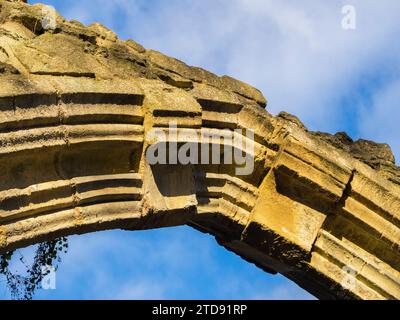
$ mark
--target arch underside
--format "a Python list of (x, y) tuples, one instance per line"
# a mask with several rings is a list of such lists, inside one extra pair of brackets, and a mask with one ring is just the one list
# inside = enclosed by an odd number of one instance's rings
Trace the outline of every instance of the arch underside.
[[(13, 3), (24, 13), (0, 25), (0, 64), (3, 55), (14, 71), (0, 75), (0, 253), (63, 236), (112, 229), (139, 230), (182, 225), (186, 224), (215, 236), (218, 243), (268, 272), (283, 274), (319, 298), (400, 299), (400, 171), (393, 166), (389, 174), (375, 169), (309, 131), (297, 120), (286, 115), (273, 117), (264, 109), (266, 101), (256, 89), (228, 77), (217, 77), (200, 69), (191, 68), (158, 53), (144, 50), (136, 44), (123, 45), (98, 26), (88, 35), (77, 26), (64, 21), (58, 34), (34, 34), (29, 30), (26, 16), (36, 14), (32, 10), (26, 15), (23, 8), (31, 6)], [(145, 153), (150, 147), (163, 142), (179, 146), (188, 142), (217, 149), (221, 164), (149, 164)], [(253, 161), (254, 170), (245, 175), (237, 174), (238, 163), (224, 164), (224, 150), (231, 140), (214, 137), (245, 136), (245, 128), (254, 131), (254, 150), (235, 146)], [(80, 42), (91, 41), (110, 53), (107, 59), (81, 54)], [(132, 53), (145, 59), (135, 64), (134, 75), (119, 77), (104, 69), (106, 65), (115, 72), (129, 72), (133, 58), (120, 70), (122, 58)], [(63, 42), (60, 50), (45, 44)], [(70, 48), (74, 58), (62, 56)], [(154, 130), (163, 138), (154, 139)], [(168, 127), (171, 122), (176, 124), (177, 128)]]

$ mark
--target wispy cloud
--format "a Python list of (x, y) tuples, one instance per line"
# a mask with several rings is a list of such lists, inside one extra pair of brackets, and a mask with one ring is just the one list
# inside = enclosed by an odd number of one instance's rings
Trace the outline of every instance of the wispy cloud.
[(390, 82), (374, 93), (371, 105), (362, 108), (358, 121), (358, 125), (360, 128), (361, 136), (383, 142), (389, 143), (397, 156), (397, 163), (400, 159), (400, 131), (399, 127), (400, 115), (400, 79), (395, 81)]
[(273, 276), (266, 273), (217, 245), (213, 238), (187, 227), (140, 232), (111, 231), (71, 237), (69, 252), (64, 257), (57, 274), (57, 290), (40, 290), (35, 298), (48, 299), (196, 299), (309, 299), (313, 297), (282, 276)]

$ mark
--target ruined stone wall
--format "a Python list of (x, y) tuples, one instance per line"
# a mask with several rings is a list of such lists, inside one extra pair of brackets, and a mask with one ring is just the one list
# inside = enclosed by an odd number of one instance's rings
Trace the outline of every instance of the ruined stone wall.
[[(132, 230), (166, 227), (186, 224), (215, 236), (219, 243), (268, 272), (282, 273), (319, 298), (400, 299), (400, 173), (389, 146), (364, 140), (352, 141), (344, 132), (333, 135), (311, 132), (294, 116), (284, 113), (274, 117), (265, 110), (266, 100), (257, 89), (227, 76), (220, 77), (143, 47), (132, 40), (122, 41), (113, 32), (96, 23), (87, 27), (76, 21), (67, 21), (57, 14), (55, 28), (43, 28), (44, 5), (29, 6), (21, 1), (0, 1), (0, 197), (0, 253), (60, 236), (117, 228)], [(216, 136), (236, 137), (242, 133), (234, 129), (251, 129), (255, 133), (253, 150), (241, 149), (253, 162), (254, 170), (248, 175), (237, 175), (237, 164), (149, 164), (145, 155), (149, 147), (162, 143), (152, 132), (164, 133), (164, 139), (179, 146), (191, 141), (197, 145), (220, 146), (218, 157), (222, 159), (227, 141)], [(169, 126), (176, 122), (176, 129)]]

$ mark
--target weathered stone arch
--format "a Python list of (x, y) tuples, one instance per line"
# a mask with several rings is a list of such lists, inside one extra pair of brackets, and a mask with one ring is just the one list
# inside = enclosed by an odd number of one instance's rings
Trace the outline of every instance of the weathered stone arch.
[[(215, 236), (219, 243), (269, 272), (280, 272), (319, 298), (400, 299), (400, 173), (388, 146), (362, 140), (354, 142), (343, 133), (333, 135), (309, 132), (298, 119), (285, 113), (273, 117), (265, 109), (266, 101), (259, 91), (230, 77), (220, 77), (142, 47), (131, 40), (122, 41), (111, 31), (97, 24), (86, 27), (58, 16), (56, 30), (45, 30), (41, 27), (42, 5), (30, 6), (20, 2), (0, 1), (0, 205), (0, 253), (56, 237), (115, 228), (134, 230), (164, 227), (187, 224)], [(166, 141), (181, 144), (190, 141), (204, 145), (224, 145), (227, 141), (212, 138), (216, 133), (233, 134), (234, 129), (254, 129), (254, 171), (248, 175), (237, 175), (235, 164), (161, 164), (152, 166), (147, 163), (145, 153), (150, 146), (161, 142), (148, 135), (153, 129), (166, 134)], [(167, 127), (171, 121), (177, 124), (176, 130)], [(193, 140), (193, 132), (201, 137), (201, 141)]]

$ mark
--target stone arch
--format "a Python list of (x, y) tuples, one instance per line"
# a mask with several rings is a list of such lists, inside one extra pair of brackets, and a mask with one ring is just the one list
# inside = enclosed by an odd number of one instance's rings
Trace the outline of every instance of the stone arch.
[[(131, 40), (121, 41), (109, 30), (97, 24), (86, 28), (57, 16), (58, 32), (30, 30), (27, 22), (40, 18), (41, 7), (1, 0), (0, 34), (0, 114), (0, 253), (64, 235), (79, 234), (108, 229), (138, 230), (187, 224), (215, 236), (219, 243), (268, 272), (281, 273), (320, 298), (400, 299), (400, 257), (399, 252), (400, 228), (400, 175), (389, 147), (364, 140), (354, 142), (344, 134), (333, 135), (309, 132), (296, 117), (283, 113), (275, 117), (265, 110), (266, 100), (257, 89), (229, 77), (220, 77), (142, 47)], [(219, 137), (244, 137), (246, 129), (252, 129), (252, 150), (240, 145), (235, 147), (251, 158), (253, 170), (247, 175), (237, 175), (238, 164), (232, 163), (149, 164), (145, 152), (154, 145), (165, 143), (167, 153), (177, 146), (190, 142), (197, 146), (219, 147), (217, 157), (223, 160), (225, 147), (233, 142)], [(346, 285), (350, 276), (352, 285)]]

